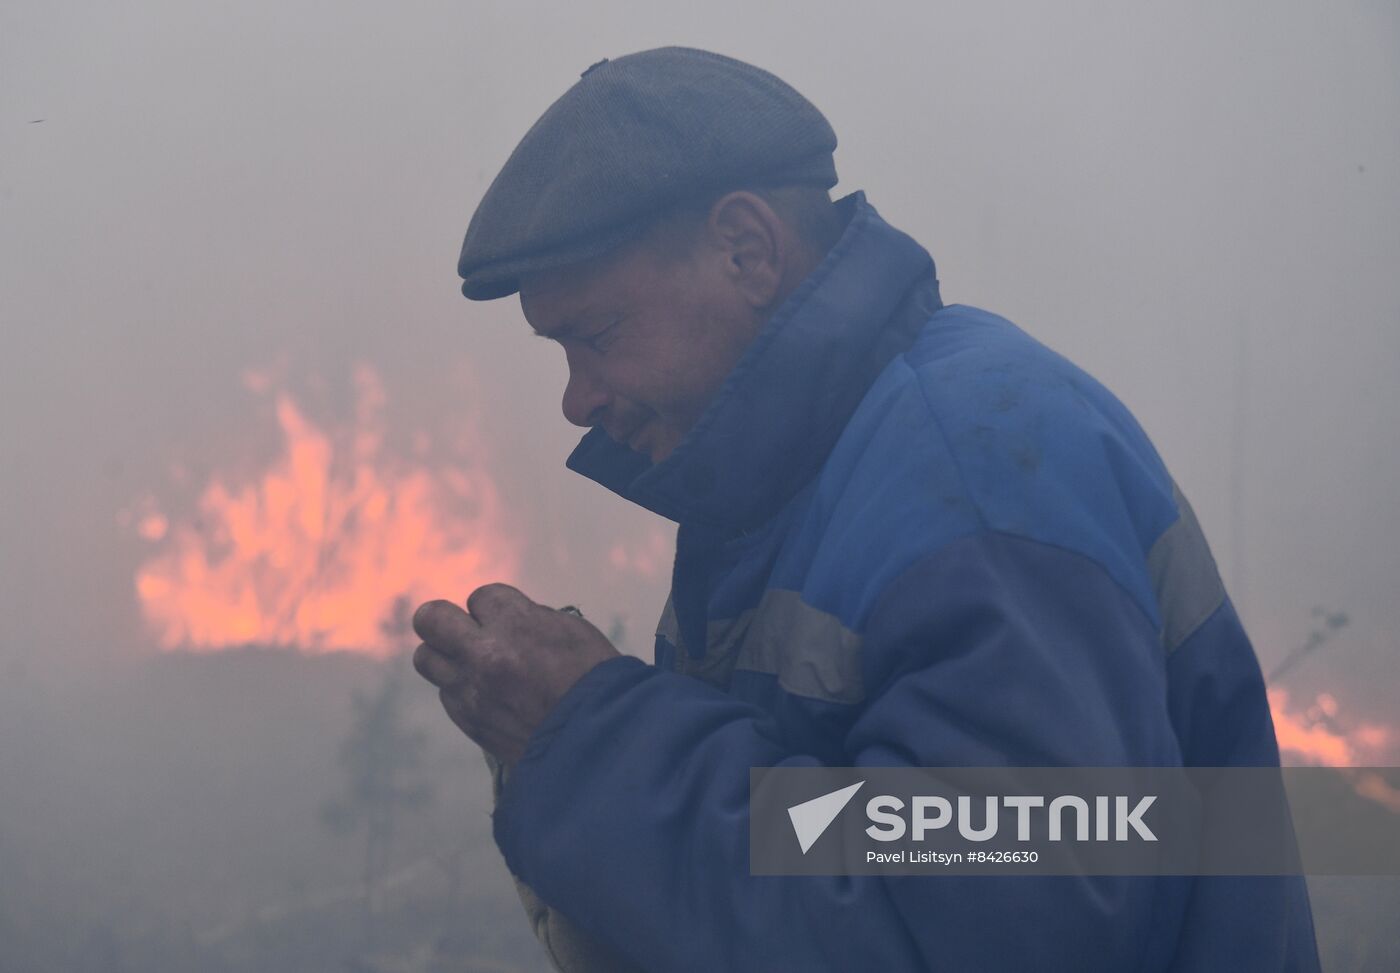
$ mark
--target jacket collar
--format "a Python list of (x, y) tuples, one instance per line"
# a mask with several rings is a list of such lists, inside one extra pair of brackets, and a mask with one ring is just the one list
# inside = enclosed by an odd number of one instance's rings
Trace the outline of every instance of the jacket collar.
[(609, 438), (600, 426), (587, 433), (567, 461), (567, 466), (637, 504), (678, 522), (721, 528), (750, 529), (768, 519), (818, 471), (867, 389), (887, 363), (911, 343), (916, 332), (941, 305), (932, 258), (916, 241), (884, 222), (859, 191), (837, 203), (851, 213), (844, 232), (827, 256), (768, 320), (694, 427), (666, 459), (657, 464)]

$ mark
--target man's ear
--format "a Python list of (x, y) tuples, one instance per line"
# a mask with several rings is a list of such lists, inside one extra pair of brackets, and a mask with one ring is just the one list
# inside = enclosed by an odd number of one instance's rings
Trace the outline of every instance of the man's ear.
[(712, 205), (705, 229), (725, 261), (723, 271), (733, 282), (748, 303), (756, 310), (766, 309), (778, 301), (791, 249), (787, 227), (765, 200), (750, 191), (736, 191), (723, 196)]

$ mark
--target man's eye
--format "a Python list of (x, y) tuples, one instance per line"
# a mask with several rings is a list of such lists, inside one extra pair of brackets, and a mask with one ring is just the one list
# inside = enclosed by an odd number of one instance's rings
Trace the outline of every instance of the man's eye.
[(606, 351), (615, 341), (619, 327), (623, 319), (619, 318), (587, 338), (587, 344), (593, 350), (600, 353)]

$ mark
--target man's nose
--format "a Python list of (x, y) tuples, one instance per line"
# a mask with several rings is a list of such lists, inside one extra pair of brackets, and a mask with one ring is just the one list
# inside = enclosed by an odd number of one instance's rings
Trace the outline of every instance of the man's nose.
[(610, 396), (594, 376), (571, 359), (569, 363), (569, 379), (562, 399), (562, 411), (569, 422), (578, 426), (589, 427), (600, 423), (604, 409), (610, 401)]

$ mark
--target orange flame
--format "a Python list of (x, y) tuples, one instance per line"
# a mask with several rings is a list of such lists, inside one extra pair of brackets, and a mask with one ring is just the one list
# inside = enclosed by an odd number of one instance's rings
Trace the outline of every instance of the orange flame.
[(1289, 708), (1287, 691), (1272, 688), (1268, 693), (1283, 765), (1309, 764), (1350, 769), (1343, 770), (1355, 794), (1400, 815), (1400, 792), (1385, 776), (1370, 768), (1392, 764), (1395, 754), (1390, 748), (1396, 736), (1391, 727), (1370, 723), (1363, 723), (1350, 730), (1343, 728), (1338, 718), (1340, 706), (1330, 693), (1319, 693), (1312, 704), (1300, 712)]
[[(290, 646), (313, 652), (344, 650), (387, 656), (406, 639), (408, 614), (419, 601), (453, 591), (464, 596), (483, 582), (514, 578), (518, 553), (500, 528), (500, 501), (493, 482), (479, 469), (448, 463), (430, 469), (411, 466), (386, 454), (380, 418), (387, 397), (374, 370), (361, 365), (356, 371), (357, 418), (349, 428), (328, 433), (309, 420), (289, 393), (275, 393), (276, 418), (284, 445), (280, 455), (256, 482), (236, 487), (216, 475), (203, 487), (194, 521), (180, 524), (154, 510), (141, 516), (135, 528), (146, 541), (163, 542), (163, 550), (139, 569), (135, 585), (142, 609), (162, 647), (210, 650), (253, 643)], [(270, 379), (259, 374), (245, 376), (245, 383), (254, 393), (268, 390)]]
[(1353, 728), (1345, 728), (1339, 720), (1340, 707), (1335, 697), (1327, 693), (1319, 694), (1311, 704), (1301, 709), (1290, 707), (1288, 692), (1282, 689), (1269, 689), (1268, 694), (1279, 747), (1285, 763), (1298, 763), (1339, 767), (1387, 764), (1388, 752), (1396, 736), (1390, 727), (1365, 722)]

